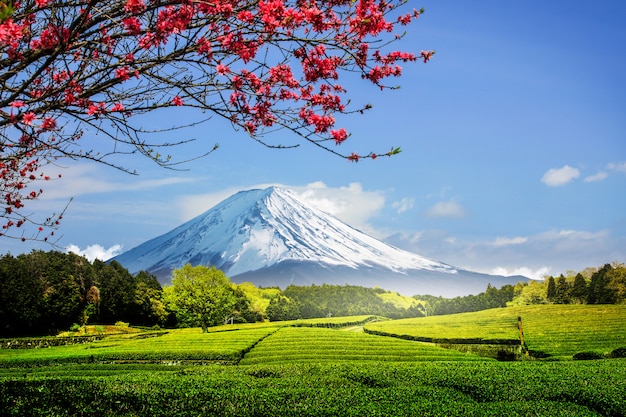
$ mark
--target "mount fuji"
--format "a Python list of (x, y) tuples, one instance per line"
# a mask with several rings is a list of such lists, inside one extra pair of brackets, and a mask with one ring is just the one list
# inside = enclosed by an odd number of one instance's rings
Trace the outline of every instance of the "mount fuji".
[(347, 225), (338, 219), (318, 209), (306, 205), (291, 192), (282, 188), (271, 188), (242, 191), (228, 198), (204, 213), (170, 231), (113, 258), (132, 273), (144, 270), (152, 273), (165, 283), (170, 280), (171, 271), (186, 264), (216, 266), (235, 282), (249, 281), (259, 286), (275, 286), (323, 284), (379, 287), (408, 295), (427, 294), (450, 297), (484, 292), (488, 284), (496, 287), (528, 280), (523, 276), (506, 277), (483, 274), (459, 269), (389, 245)]

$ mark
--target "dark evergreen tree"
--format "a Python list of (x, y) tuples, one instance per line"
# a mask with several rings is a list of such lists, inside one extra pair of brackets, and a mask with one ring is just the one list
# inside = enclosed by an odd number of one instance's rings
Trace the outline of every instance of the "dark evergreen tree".
[(571, 295), (572, 301), (578, 303), (582, 303), (587, 301), (588, 294), (588, 290), (587, 283), (585, 279), (580, 272), (575, 276), (571, 291)]
[(42, 283), (37, 276), (26, 273), (23, 260), (17, 259), (10, 255), (5, 255), (0, 260), (0, 337), (21, 336), (41, 334), (45, 326), (42, 323), (43, 301), (42, 295), (44, 291)]
[(571, 296), (571, 287), (564, 276), (560, 275), (556, 282), (555, 294), (553, 300), (554, 303), (561, 304), (569, 304)]
[(157, 324), (161, 325), (166, 322), (168, 314), (162, 301), (163, 290), (156, 276), (141, 270), (134, 278), (134, 286), (135, 284), (133, 305), (130, 311), (132, 313), (123, 320), (135, 325), (142, 326), (151, 326)]
[(93, 266), (97, 276), (97, 282), (96, 284), (100, 291), (100, 314), (96, 319), (98, 322), (112, 324), (118, 321), (129, 321), (128, 319), (133, 317), (133, 311), (135, 308), (135, 278), (115, 260), (108, 264), (95, 259)]
[(606, 274), (613, 269), (610, 264), (606, 264), (592, 275), (588, 295), (587, 302), (590, 304), (611, 304), (615, 302), (615, 297), (608, 285), (610, 281), (610, 277)]
[(547, 297), (548, 302), (555, 302), (556, 292), (556, 284), (554, 279), (551, 275), (548, 279), (547, 286), (546, 299)]

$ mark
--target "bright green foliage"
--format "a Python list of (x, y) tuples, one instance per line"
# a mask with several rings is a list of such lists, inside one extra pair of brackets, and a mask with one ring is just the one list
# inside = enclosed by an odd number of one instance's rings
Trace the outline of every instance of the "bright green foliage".
[(607, 287), (613, 294), (613, 301), (616, 303), (626, 303), (626, 267), (623, 266), (621, 267), (614, 268), (607, 273), (608, 278), (608, 282)]
[(596, 351), (603, 354), (620, 347), (626, 346), (626, 305), (536, 305), (532, 306), (512, 307), (444, 316), (433, 316), (421, 318), (369, 323), (365, 325), (365, 329), (393, 336), (410, 336), (418, 340), (446, 341), (464, 339), (482, 339), (486, 344), (495, 339), (519, 340), (517, 318), (521, 316), (526, 344), (530, 350), (561, 359), (571, 358), (573, 354), (583, 351)]
[(365, 330), (381, 332), (393, 336), (400, 336), (404, 335), (411, 336), (419, 340), (428, 341), (443, 342), (451, 340), (475, 339), (483, 339), (485, 343), (495, 340), (518, 340), (517, 317), (511, 308), (502, 308), (470, 313), (464, 313), (449, 315), (376, 322), (365, 325)]
[(296, 320), (302, 317), (297, 303), (291, 299), (282, 295), (280, 295), (271, 300), (266, 310), (266, 315), (269, 320), (274, 321)]
[(544, 363), (454, 362), (387, 363), (371, 362), (320, 363), (244, 366), (240, 367), (211, 365), (199, 367), (93, 365), (89, 366), (59, 367), (9, 371), (0, 370), (0, 408), (6, 415), (105, 416), (404, 416), (566, 416), (577, 417), (620, 416), (626, 414), (626, 360)]
[(319, 328), (304, 328), (282, 327), (275, 333), (259, 342), (252, 351), (246, 354), (240, 365), (263, 364), (286, 364), (296, 362), (329, 362), (334, 363), (348, 361), (360, 361), (405, 362), (443, 360), (451, 361), (462, 360), (476, 360), (483, 361), (487, 359), (474, 355), (465, 354), (458, 351), (436, 347), (430, 344), (420, 343), (391, 338), (379, 337), (361, 333)]
[(547, 294), (547, 289), (545, 284), (537, 281), (531, 281), (527, 284), (517, 284), (515, 287), (515, 298), (508, 304), (515, 306), (542, 304), (548, 303)]
[(107, 362), (111, 361), (132, 362), (152, 361), (157, 362), (212, 362), (216, 361), (236, 363), (243, 355), (248, 350), (260, 340), (277, 329), (266, 327), (232, 331), (202, 333), (199, 328), (110, 336), (89, 343), (50, 347), (43, 349), (0, 349), (0, 367), (4, 367), (30, 363), (40, 364), (57, 363)]
[(238, 289), (243, 292), (249, 301), (249, 309), (255, 314), (260, 317), (266, 317), (266, 310), (271, 300), (279, 295), (282, 291), (278, 288), (258, 288), (253, 283), (247, 282), (237, 284)]
[[(544, 361), (498, 362), (423, 343), (338, 330), (304, 326), (352, 325), (373, 319), (367, 316), (271, 323), (239, 324), (213, 327), (205, 334), (198, 328), (108, 336), (95, 342), (42, 349), (0, 349), (0, 409), (3, 415), (106, 416), (471, 416), (626, 416), (626, 359), (609, 359), (590, 361)], [(626, 306), (563, 306), (552, 305), (504, 309), (456, 316), (474, 316), (475, 321), (488, 326), (488, 315), (512, 326), (504, 311), (525, 316), (524, 329), (531, 345), (542, 339), (534, 337), (539, 329), (554, 331), (548, 319), (557, 317), (561, 328), (566, 317), (580, 323), (584, 310), (590, 323), (599, 316), (612, 317), (615, 324), (610, 331), (599, 326), (597, 338), (619, 337), (626, 312)], [(458, 320), (456, 331), (463, 325)]]
[(234, 312), (237, 299), (234, 288), (229, 279), (222, 271), (214, 267), (210, 268), (203, 266), (192, 266), (188, 264), (172, 272), (172, 286), (165, 287), (164, 292), (165, 301), (169, 308), (178, 315), (188, 317), (193, 325), (202, 327), (203, 331), (207, 332), (208, 327), (223, 324)]

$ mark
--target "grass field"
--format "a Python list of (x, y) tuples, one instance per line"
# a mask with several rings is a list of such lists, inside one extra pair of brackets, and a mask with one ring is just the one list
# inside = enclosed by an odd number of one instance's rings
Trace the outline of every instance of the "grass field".
[(577, 352), (592, 351), (602, 354), (606, 354), (614, 349), (626, 346), (626, 305), (536, 305), (531, 306), (500, 308), (471, 313), (377, 322), (365, 324), (365, 329), (392, 336), (408, 336), (420, 340), (442, 341), (462, 339), (482, 339), (486, 343), (495, 340), (519, 340), (518, 317), (522, 318), (523, 329), (526, 344), (531, 351), (542, 352), (555, 359), (569, 359)]
[[(491, 332), (488, 326), (517, 333), (517, 314), (522, 316), (530, 344), (542, 342), (542, 347), (563, 353), (555, 358), (572, 359), (564, 353), (579, 349), (581, 340), (592, 343), (593, 336), (575, 336), (581, 333), (610, 336), (610, 345), (617, 344), (624, 330), (613, 323), (623, 319), (623, 308), (597, 309), (593, 306), (542, 306), (544, 310), (512, 309), (507, 315), (500, 309), (479, 313), (442, 317), (450, 321), (448, 327), (433, 321), (435, 317), (410, 321), (370, 322), (374, 317), (367, 316), (274, 323), (219, 326), (204, 334), (198, 328), (112, 335), (88, 343), (32, 349), (0, 349), (0, 415), (21, 416), (428, 416), (626, 416), (626, 359), (500, 362), (427, 343), (363, 334), (361, 327), (397, 325), (396, 329), (421, 329), (419, 334), (444, 336), (464, 334), (489, 339), (507, 334), (501, 330)], [(564, 323), (576, 320), (574, 337), (567, 338)], [(559, 345), (551, 342), (557, 329), (562, 331)], [(599, 350), (605, 350), (608, 342), (598, 342)], [(464, 333), (472, 325), (475, 331)], [(429, 328), (423, 323), (435, 323)]]

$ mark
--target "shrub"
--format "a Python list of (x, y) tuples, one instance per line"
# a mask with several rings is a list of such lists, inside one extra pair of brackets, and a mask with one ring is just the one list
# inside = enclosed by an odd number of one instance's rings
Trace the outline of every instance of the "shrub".
[(117, 321), (115, 324), (116, 327), (128, 328), (129, 327), (129, 323), (121, 321)]
[(619, 347), (621, 348), (614, 349), (609, 355), (610, 358), (626, 358), (626, 347)]
[(593, 360), (602, 359), (605, 357), (601, 354), (596, 352), (590, 351), (586, 351), (588, 352), (579, 352), (573, 355), (573, 359), (576, 360)]
[(70, 331), (72, 332), (76, 332), (80, 330), (81, 326), (79, 324), (75, 323), (70, 327)]

